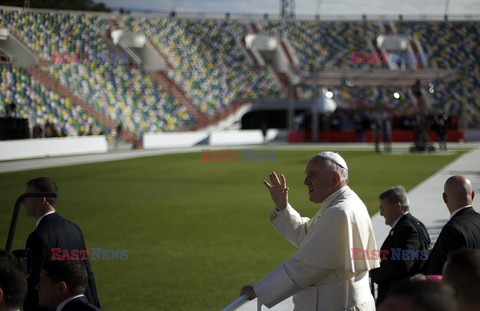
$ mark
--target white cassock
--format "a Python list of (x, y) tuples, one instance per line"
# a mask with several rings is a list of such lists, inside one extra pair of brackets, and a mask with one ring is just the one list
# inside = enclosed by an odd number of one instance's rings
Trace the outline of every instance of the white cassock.
[(355, 311), (375, 311), (375, 302), (370, 291), (368, 271), (380, 266), (378, 259), (352, 259), (352, 248), (367, 250), (369, 255), (377, 248), (369, 214), (365, 205), (352, 189), (345, 186), (320, 203), (321, 207), (313, 219), (303, 217), (289, 205), (285, 209), (278, 213), (274, 210), (270, 219), (272, 224), (280, 234), (298, 248), (291, 258), (256, 284), (254, 289), (260, 302), (270, 308), (292, 295), (296, 311), (331, 311), (342, 310)]

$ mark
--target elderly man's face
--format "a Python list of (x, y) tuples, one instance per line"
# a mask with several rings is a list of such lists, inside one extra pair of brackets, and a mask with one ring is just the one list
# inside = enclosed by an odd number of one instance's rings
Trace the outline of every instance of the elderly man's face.
[(385, 219), (385, 224), (391, 226), (395, 223), (396, 220), (401, 214), (399, 210), (399, 204), (392, 204), (386, 199), (382, 199), (378, 202), (380, 202), (380, 215), (384, 217)]
[(304, 183), (308, 188), (309, 197), (310, 201), (316, 203), (320, 203), (330, 196), (334, 191), (334, 172), (330, 171), (326, 166), (324, 160), (314, 158), (308, 162), (305, 172), (306, 176), (304, 182)]

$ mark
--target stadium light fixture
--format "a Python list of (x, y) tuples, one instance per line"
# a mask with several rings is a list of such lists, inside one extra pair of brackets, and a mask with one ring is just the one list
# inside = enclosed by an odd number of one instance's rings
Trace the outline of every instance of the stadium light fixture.
[(354, 85), (352, 81), (352, 80), (344, 78), (342, 81), (342, 84), (345, 86), (349, 87), (353, 87)]
[(435, 86), (433, 82), (429, 82), (429, 91), (432, 95), (435, 91)]

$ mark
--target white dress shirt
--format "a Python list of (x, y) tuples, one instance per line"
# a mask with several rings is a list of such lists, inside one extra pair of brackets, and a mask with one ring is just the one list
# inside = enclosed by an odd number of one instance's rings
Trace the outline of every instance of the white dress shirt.
[(467, 208), (472, 207), (472, 205), (469, 205), (462, 207), (454, 211), (450, 214), (450, 219), (454, 217), (456, 214), (462, 210), (466, 209)]
[(55, 210), (48, 212), (43, 215), (37, 220), (36, 224), (36, 228), (37, 228), (42, 219), (48, 215), (55, 213)]

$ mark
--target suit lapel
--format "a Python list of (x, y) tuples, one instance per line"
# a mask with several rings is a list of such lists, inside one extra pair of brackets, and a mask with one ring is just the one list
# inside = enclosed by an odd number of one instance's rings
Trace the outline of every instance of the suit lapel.
[(393, 227), (389, 232), (388, 236), (386, 238), (381, 247), (381, 249), (389, 249), (391, 248), (387, 245), (389, 245), (391, 240), (393, 240), (394, 231)]

